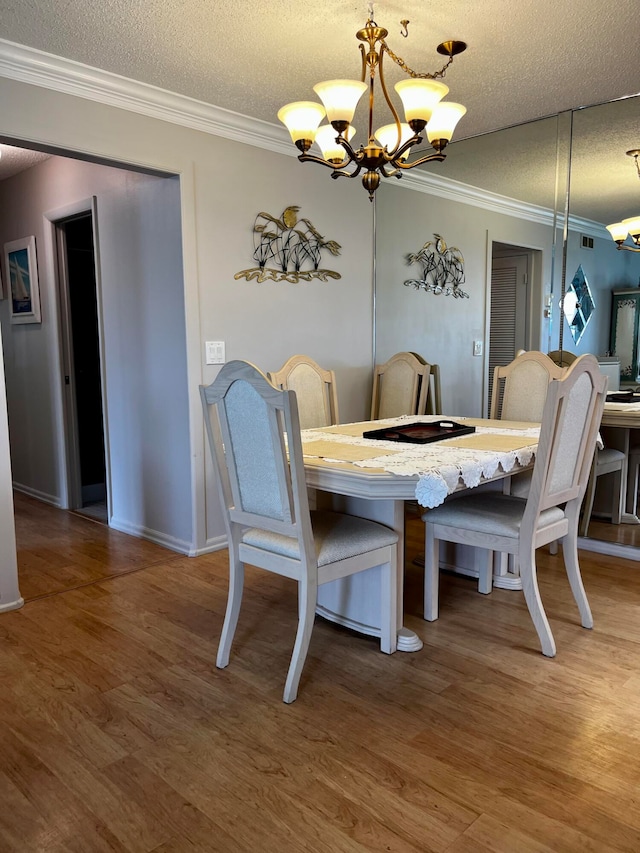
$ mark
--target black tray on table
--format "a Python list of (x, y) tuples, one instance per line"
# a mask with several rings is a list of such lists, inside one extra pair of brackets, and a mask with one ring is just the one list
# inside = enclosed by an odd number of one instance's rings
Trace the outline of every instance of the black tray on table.
[(606, 396), (606, 402), (614, 402), (625, 403), (640, 402), (640, 393), (636, 391), (632, 390), (627, 391), (623, 390), (624, 391), (617, 391), (609, 392)]
[(474, 433), (477, 429), (473, 426), (465, 426), (450, 420), (441, 420), (433, 422), (420, 422), (387, 427), (363, 432), (363, 438), (423, 444)]

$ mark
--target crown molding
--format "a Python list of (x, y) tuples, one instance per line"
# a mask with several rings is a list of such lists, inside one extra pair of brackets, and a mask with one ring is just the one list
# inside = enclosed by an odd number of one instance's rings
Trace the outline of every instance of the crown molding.
[[(108, 105), (287, 156), (297, 157), (298, 151), (291, 143), (287, 130), (273, 124), (160, 88), (0, 38), (0, 76)], [(469, 185), (423, 171), (404, 172), (397, 186), (553, 227), (553, 211), (473, 187)], [(608, 233), (601, 224), (570, 218), (570, 228)]]
[(288, 134), (284, 128), (188, 97), (16, 43), (0, 39), (0, 76), (101, 103), (246, 144), (296, 157), (296, 148), (292, 152)]
[(413, 171), (403, 174), (397, 185), (409, 189), (433, 195), (453, 201), (481, 208), (484, 210), (507, 215), (549, 226), (553, 226), (553, 210), (516, 200), (499, 194), (477, 188), (457, 181), (430, 173)]

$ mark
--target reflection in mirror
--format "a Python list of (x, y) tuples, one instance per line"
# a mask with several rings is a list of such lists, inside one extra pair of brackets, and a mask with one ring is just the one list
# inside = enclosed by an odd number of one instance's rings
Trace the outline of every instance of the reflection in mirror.
[[(524, 302), (506, 297), (501, 303), (512, 313), (505, 315), (504, 330), (512, 335), (515, 327), (521, 325), (522, 342), (506, 342), (511, 359), (518, 348), (547, 349), (550, 328), (547, 316), (553, 277), (554, 213), (557, 167), (558, 116), (452, 143), (447, 149), (447, 159), (435, 169), (423, 167), (403, 176), (401, 181), (386, 181), (376, 193), (376, 286), (375, 335), (376, 361), (380, 364), (399, 351), (419, 352), (428, 362), (440, 364), (443, 392), (443, 410), (450, 414), (478, 416), (487, 411), (489, 363), (473, 342), (490, 347), (488, 325), (491, 264), (493, 255), (526, 255), (528, 280)], [(465, 261), (465, 289), (470, 299), (454, 300), (403, 286), (408, 277), (406, 258), (434, 234), (459, 249)]]
[(581, 264), (577, 270), (572, 280), (566, 287), (566, 292), (564, 298), (561, 302), (561, 307), (575, 344), (579, 342), (593, 313), (595, 306), (588, 283)]
[[(640, 96), (574, 111), (571, 156), (570, 214), (566, 248), (567, 270), (581, 266), (597, 308), (575, 348), (578, 353), (591, 352), (601, 356), (608, 352), (618, 357), (614, 362), (618, 370), (622, 369), (620, 389), (634, 388), (637, 380), (637, 358), (638, 336), (636, 316), (640, 291), (640, 254), (618, 250), (606, 228), (608, 224), (620, 221), (637, 213), (640, 206), (638, 176), (626, 152), (640, 146)], [(611, 507), (616, 487), (614, 474), (599, 476), (593, 513), (588, 530), (588, 537), (599, 540), (598, 549), (607, 547), (603, 543), (631, 546), (640, 559), (640, 526), (637, 522), (637, 499), (634, 472), (630, 470), (630, 481), (625, 484), (623, 524), (612, 524)], [(633, 458), (633, 447), (640, 444), (640, 405), (637, 415), (633, 411), (637, 404), (607, 403), (601, 432), (606, 446), (623, 450), (628, 459)]]
[[(400, 190), (408, 175), (399, 183), (389, 181), (379, 190), (376, 205), (376, 303), (374, 340), (377, 360), (382, 362), (398, 351), (413, 350), (441, 366), (443, 410), (449, 414), (480, 414), (484, 387), (488, 387), (488, 370), (484, 370), (484, 359), (473, 356), (473, 340), (487, 341), (485, 321), (489, 307), (489, 272), (492, 243), (535, 248), (541, 258), (540, 283), (529, 297), (527, 318), (530, 347), (548, 351), (558, 348), (561, 328), (578, 354), (589, 352), (601, 357), (601, 367), (611, 373), (610, 388), (619, 363), (610, 357), (612, 291), (633, 288), (640, 296), (640, 254), (618, 251), (605, 226), (638, 213), (638, 180), (626, 151), (640, 148), (640, 97), (633, 97), (548, 118), (451, 144), (437, 174), (425, 168), (420, 193)], [(402, 287), (408, 272), (402, 260), (431, 233), (440, 233), (446, 241), (459, 247), (465, 259), (467, 300), (446, 300)], [(563, 265), (568, 283), (573, 271), (582, 266), (596, 311), (592, 312), (577, 343), (570, 336), (570, 327), (558, 306)], [(614, 525), (605, 517), (607, 500), (598, 498), (588, 536), (622, 544), (640, 546), (640, 525)], [(564, 263), (552, 263), (555, 234), (565, 226), (570, 130), (572, 124), (569, 212), (565, 253), (557, 242), (555, 253)], [(628, 441), (640, 444), (640, 429), (627, 433)], [(514, 201), (510, 207), (495, 196)]]

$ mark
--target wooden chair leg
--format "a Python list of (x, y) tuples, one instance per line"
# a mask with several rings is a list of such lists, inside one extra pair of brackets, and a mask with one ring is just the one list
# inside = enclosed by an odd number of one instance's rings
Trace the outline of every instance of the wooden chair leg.
[(626, 512), (636, 514), (637, 506), (637, 499), (639, 482), (640, 458), (635, 450), (629, 453), (626, 497)]
[(229, 554), (230, 567), (229, 578), (229, 588), (227, 604), (224, 622), (217, 655), (216, 666), (223, 669), (229, 664), (230, 651), (237, 625), (244, 585), (244, 565), (230, 549)]
[(556, 653), (556, 646), (541, 599), (537, 579), (535, 560), (535, 550), (533, 546), (519, 555), (520, 571), (522, 582), (522, 586), (527, 606), (540, 640), (542, 652), (545, 656), (554, 657)]
[(612, 519), (612, 524), (620, 524), (623, 510), (624, 512), (625, 490), (622, 477), (623, 473), (622, 469), (613, 472), (613, 484), (612, 488), (613, 496)]
[(397, 562), (395, 554), (395, 546), (393, 546), (389, 561), (386, 565), (381, 567), (381, 611), (380, 620), (381, 628), (380, 645), (381, 651), (387, 654), (393, 654), (397, 648), (398, 618), (398, 581)]
[(581, 577), (576, 537), (570, 533), (563, 540), (563, 554), (565, 567), (572, 592), (580, 613), (582, 626), (589, 629), (593, 628), (593, 618)]
[(579, 535), (586, 538), (593, 506), (595, 493), (596, 480), (597, 480), (595, 470), (595, 462), (591, 470), (585, 496), (583, 503), (583, 511), (582, 518), (580, 522)]
[(298, 626), (291, 660), (284, 689), (283, 699), (284, 703), (291, 703), (296, 699), (300, 679), (306, 658), (314, 622), (317, 599), (317, 582), (304, 575), (298, 582), (298, 609), (299, 613)]
[(435, 621), (438, 617), (439, 581), (439, 540), (435, 539), (433, 525), (425, 523), (425, 558), (424, 581), (424, 619), (428, 621)]

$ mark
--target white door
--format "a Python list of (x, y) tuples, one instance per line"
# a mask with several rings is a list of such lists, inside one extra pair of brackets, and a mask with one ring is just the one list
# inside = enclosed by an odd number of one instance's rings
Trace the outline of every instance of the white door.
[(493, 257), (492, 262), (489, 345), (489, 401), (491, 400), (493, 373), (496, 366), (510, 364), (518, 349), (529, 349), (528, 331), (529, 325), (527, 316), (529, 301), (528, 273), (529, 267), (529, 257), (526, 253), (504, 257)]

